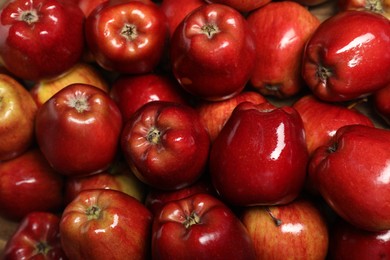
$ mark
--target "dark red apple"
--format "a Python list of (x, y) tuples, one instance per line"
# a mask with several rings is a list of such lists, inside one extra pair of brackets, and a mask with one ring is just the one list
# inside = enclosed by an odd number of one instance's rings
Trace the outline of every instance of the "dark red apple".
[(387, 124), (390, 124), (390, 102), (388, 102), (390, 98), (390, 85), (387, 86), (376, 91), (375, 91), (371, 97), (372, 99), (372, 104), (374, 108), (374, 110), (379, 116), (385, 120)]
[(217, 3), (226, 5), (230, 6), (239, 11), (245, 14), (255, 10), (268, 4), (272, 0), (244, 0), (246, 1), (240, 0), (206, 0), (207, 2), (212, 3)]

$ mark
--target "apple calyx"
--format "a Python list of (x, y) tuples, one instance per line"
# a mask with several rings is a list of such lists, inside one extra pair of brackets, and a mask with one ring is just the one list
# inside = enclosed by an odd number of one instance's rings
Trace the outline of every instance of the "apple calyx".
[(199, 216), (199, 215), (194, 212), (192, 212), (189, 216), (188, 215), (186, 219), (183, 223), (183, 224), (185, 227), (187, 229), (191, 227), (193, 225), (199, 224), (201, 221), (200, 217)]
[(220, 31), (217, 25), (213, 24), (205, 24), (207, 25), (203, 25), (201, 28), (202, 33), (204, 33), (209, 39), (213, 38), (214, 35), (220, 32)]
[(120, 33), (123, 37), (125, 37), (128, 41), (132, 41), (136, 39), (138, 37), (138, 33), (137, 28), (134, 24), (131, 24), (125, 23)]
[(97, 207), (99, 206), (94, 205), (92, 206), (86, 210), (86, 214), (88, 218), (88, 220), (97, 219), (99, 219), (101, 215), (101, 208)]
[(39, 16), (36, 10), (35, 9), (31, 9), (31, 10), (21, 12), (19, 18), (20, 21), (23, 21), (30, 25), (38, 21), (39, 20)]
[(77, 92), (73, 95), (69, 95), (67, 98), (66, 104), (70, 107), (76, 109), (76, 110), (78, 113), (82, 113), (85, 111), (89, 111), (90, 107), (88, 102), (88, 98), (86, 93), (82, 92)]
[(316, 76), (320, 79), (321, 82), (326, 83), (328, 78), (332, 76), (333, 75), (333, 71), (331, 69), (324, 66), (320, 64), (321, 65), (318, 65)]
[(338, 146), (337, 142), (332, 143), (327, 149), (328, 153), (333, 153), (337, 151)]
[(48, 244), (42, 241), (39, 241), (36, 246), (36, 253), (35, 255), (41, 254), (43, 255), (47, 255), (51, 248)]
[(376, 13), (382, 14), (384, 13), (382, 3), (382, 1), (378, 0), (367, 0), (365, 5), (365, 9)]
[(268, 214), (271, 218), (274, 223), (277, 227), (281, 225), (282, 224), (282, 220), (276, 217), (271, 211), (269, 207), (265, 207), (265, 209)]
[(150, 143), (154, 144), (158, 144), (160, 143), (161, 131), (158, 129), (154, 127), (152, 128), (151, 128), (147, 135), (147, 139)]

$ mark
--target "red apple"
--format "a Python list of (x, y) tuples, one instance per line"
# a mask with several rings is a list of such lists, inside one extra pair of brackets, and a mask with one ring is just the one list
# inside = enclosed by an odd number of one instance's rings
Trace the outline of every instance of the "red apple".
[(107, 1), (91, 12), (86, 21), (85, 31), (88, 47), (97, 63), (106, 70), (129, 74), (145, 73), (150, 72), (157, 67), (166, 49), (166, 45), (169, 34), (165, 15), (152, 1), (143, 1), (109, 0)]
[(0, 215), (5, 218), (16, 221), (19, 221), (29, 213), (35, 211), (40, 211), (57, 212), (61, 210), (63, 205), (63, 194), (64, 180), (62, 176), (52, 168), (42, 154), (40, 150), (36, 148), (32, 148), (16, 158), (0, 163)]
[(34, 83), (34, 85), (29, 89), (30, 93), (39, 107), (49, 99), (56, 93), (60, 90), (69, 85), (76, 83), (90, 84), (107, 92), (109, 91), (109, 86), (107, 80), (90, 64), (82, 62), (79, 62), (61, 76), (54, 79), (46, 80), (40, 80)]
[(147, 190), (145, 186), (131, 171), (127, 165), (123, 160), (118, 159), (111, 165), (109, 169), (103, 172), (95, 174), (89, 176), (75, 177), (70, 177), (66, 179), (65, 186), (65, 203), (67, 204), (77, 197), (80, 192), (84, 190), (95, 189), (112, 189), (120, 191), (125, 193), (135, 198), (139, 201), (143, 203), (146, 195)]
[(330, 233), (330, 240), (328, 258), (330, 260), (353, 259), (367, 260), (378, 259), (386, 259), (390, 257), (390, 230), (387, 230), (375, 232), (371, 232), (359, 229), (347, 222), (340, 219), (339, 218), (331, 228)]
[(176, 78), (185, 90), (197, 97), (212, 101), (230, 98), (243, 90), (251, 75), (253, 70), (256, 52), (253, 35), (244, 17), (236, 10), (228, 6), (219, 4), (206, 4), (194, 10), (189, 14), (185, 18), (177, 27), (172, 37), (170, 47), (170, 59), (172, 70)]
[(256, 57), (256, 63), (254, 71), (250, 81), (252, 87), (264, 95), (270, 95), (282, 98), (292, 97), (300, 92), (304, 86), (304, 82), (301, 73), (301, 67), (303, 51), (306, 43), (320, 23), (317, 17), (312, 14), (308, 9), (297, 3), (292, 1), (281, 1), (277, 2), (272, 2), (250, 13), (247, 19), (249, 25), (255, 36), (255, 40), (257, 48)]
[(308, 94), (299, 98), (292, 106), (299, 112), (303, 122), (306, 136), (306, 142), (310, 156), (319, 146), (326, 145), (340, 127), (346, 125), (360, 124), (370, 126), (374, 126), (372, 120), (367, 116), (355, 108), (353, 107), (349, 107), (336, 103), (331, 103), (323, 101), (310, 94)]
[(303, 59), (302, 74), (307, 84), (313, 93), (322, 100), (329, 101), (345, 101), (355, 99), (369, 95), (381, 88), (390, 84), (390, 53), (386, 50), (390, 50), (390, 21), (381, 15), (366, 11), (345, 11), (335, 15), (323, 22), (314, 33), (306, 46)]
[(110, 95), (112, 99), (116, 102), (122, 114), (124, 122), (126, 121), (143, 105), (148, 102), (157, 100), (188, 104), (187, 99), (180, 86), (175, 79), (165, 74), (147, 73), (148, 74), (136, 75), (121, 75), (111, 84)]
[(142, 181), (152, 187), (164, 190), (170, 190), (182, 188), (194, 183), (202, 175), (207, 163), (209, 152), (210, 140), (207, 131), (200, 121), (198, 114), (192, 107), (176, 103), (161, 101), (152, 101), (139, 108), (131, 119), (126, 122), (122, 132), (121, 143), (122, 151), (128, 163), (136, 176)]
[[(333, 3), (333, 1), (327, 0), (292, 0), (306, 7), (313, 8), (322, 9), (326, 11), (326, 8), (321, 8), (324, 7), (326, 4)], [(332, 15), (333, 15), (333, 13), (329, 14)]]
[(190, 12), (199, 7), (206, 4), (207, 3), (203, 0), (185, 0), (187, 1), (179, 0), (163, 0), (160, 5), (160, 8), (167, 18), (168, 23), (169, 27), (170, 36), (172, 36), (175, 30), (180, 23)]
[(151, 250), (153, 259), (243, 259), (247, 260), (256, 258), (253, 244), (249, 236), (247, 231), (242, 223), (229, 207), (211, 195), (199, 193), (183, 199), (167, 203), (162, 209), (159, 215), (155, 216), (152, 231), (152, 245)]
[(374, 111), (383, 119), (384, 119), (387, 124), (390, 124), (390, 103), (388, 102), (390, 98), (390, 85), (387, 86), (378, 90), (373, 93), (372, 98), (372, 104), (374, 108)]
[(22, 219), (18, 225), (17, 228), (6, 243), (2, 256), (6, 259), (67, 259), (67, 257), (62, 249), (59, 230), (59, 225), (60, 217), (49, 212), (31, 212)]
[(65, 208), (60, 221), (60, 230), (62, 246), (69, 259), (103, 259), (126, 259), (130, 258), (136, 260), (148, 259), (150, 252), (150, 241), (152, 222), (152, 215), (148, 209), (136, 199), (120, 191), (105, 189), (98, 189), (96, 190), (87, 190), (83, 191), (69, 204)]
[(259, 8), (264, 6), (270, 2), (272, 1), (270, 0), (245, 0), (247, 1), (239, 0), (206, 0), (207, 2), (212, 3), (217, 3), (226, 5), (230, 6), (239, 11), (245, 14), (254, 11)]
[(8, 160), (16, 157), (28, 150), (34, 141), (34, 128), (35, 118), (37, 111), (37, 107), (33, 99), (26, 88), (14, 78), (5, 74), (0, 74), (0, 161)]
[(306, 177), (306, 168), (308, 160), (308, 154), (306, 146), (304, 129), (302, 121), (297, 111), (289, 106), (278, 108), (270, 108), (269, 104), (265, 103), (257, 105), (245, 101), (237, 106), (224, 126), (212, 145), (210, 153), (210, 172), (213, 184), (220, 196), (229, 204), (240, 206), (285, 204), (295, 199), (301, 191)]
[(327, 222), (321, 212), (312, 201), (300, 198), (288, 204), (269, 207), (259, 206), (244, 208), (241, 214), (241, 219), (249, 233), (254, 243), (256, 252), (257, 259), (326, 259), (328, 249), (329, 237)]
[(239, 104), (243, 102), (251, 102), (255, 104), (259, 104), (267, 102), (266, 98), (259, 93), (254, 91), (244, 91), (231, 98), (217, 102), (213, 101), (208, 101), (204, 100), (199, 102), (196, 107), (199, 114), (202, 122), (206, 127), (210, 136), (212, 143), (218, 135), (221, 130), (230, 116), (235, 107)]
[(86, 18), (87, 17), (88, 17), (91, 12), (100, 5), (108, 1), (109, 0), (75, 0), (80, 8), (83, 12)]
[(59, 0), (14, 0), (8, 2), (0, 9), (0, 55), (3, 65), (12, 73), (18, 77), (29, 80), (36, 80), (44, 78), (50, 78), (58, 76), (68, 70), (80, 60), (84, 49), (84, 14), (76, 4), (71, 2), (67, 3)]
[(388, 0), (337, 0), (337, 5), (340, 11), (352, 10), (356, 10), (365, 11), (363, 10), (374, 12), (382, 15), (389, 19), (390, 19), (390, 1)]
[(40, 107), (36, 116), (35, 129), (37, 142), (40, 148), (52, 167), (61, 173), (68, 176), (81, 176), (101, 172), (107, 169), (113, 161), (117, 153), (120, 135), (122, 128), (122, 119), (119, 108), (106, 92), (91, 85), (78, 83), (69, 85), (58, 92)]
[(390, 179), (389, 170), (390, 164), (389, 160), (390, 156), (390, 130), (377, 128), (363, 125), (347, 125), (338, 129), (336, 133), (328, 144), (320, 147), (315, 151), (309, 164), (309, 178), (313, 184), (328, 204), (337, 214), (350, 223), (359, 228), (371, 231), (378, 231), (390, 229)]

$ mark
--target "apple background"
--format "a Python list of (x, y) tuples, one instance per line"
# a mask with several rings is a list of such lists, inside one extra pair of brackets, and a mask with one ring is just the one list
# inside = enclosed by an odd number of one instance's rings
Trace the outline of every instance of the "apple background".
[[(121, 76), (127, 77), (144, 76), (144, 73), (124, 73), (104, 68), (99, 65), (93, 53), (89, 52), (88, 47), (85, 41), (83, 56), (80, 59), (80, 63), (89, 67), (73, 67), (69, 71), (50, 79), (35, 80), (25, 79), (13, 75), (4, 67), (0, 56), (0, 72), (11, 76), (26, 86), (26, 87), (36, 99), (38, 108), (60, 89), (71, 83), (87, 83), (103, 90), (112, 97), (113, 93), (108, 91), (113, 87), (113, 82)], [(154, 5), (161, 6), (163, 2), (170, 8), (176, 9), (177, 15), (170, 14), (167, 22), (172, 26), (176, 26), (180, 19), (199, 6), (209, 4), (214, 1), (192, 0), (184, 3), (179, 0), (50, 0), (33, 0), (37, 1), (64, 1), (70, 4), (74, 3), (85, 8), (85, 18), (92, 12), (92, 8), (102, 8), (104, 2), (109, 2), (114, 5), (131, 1), (142, 2), (142, 6)], [(379, 113), (387, 105), (386, 101), (375, 100), (381, 93), (377, 92), (377, 96), (372, 95), (362, 99), (342, 101), (342, 105), (346, 107), (352, 107), (371, 120), (374, 127), (390, 129), (390, 121), (385, 113)], [(152, 201), (145, 201), (145, 195), (149, 195), (148, 199), (152, 198), (155, 202), (188, 196), (193, 193), (210, 193), (217, 198), (219, 198), (235, 212), (238, 216), (245, 210), (244, 206), (231, 205), (226, 201), (222, 200), (220, 194), (216, 193), (213, 187), (202, 187), (191, 191), (191, 186), (169, 191), (157, 190), (155, 194), (146, 192), (153, 191), (152, 187), (146, 187), (142, 182), (142, 188), (146, 188), (142, 194), (143, 199), (139, 199), (140, 202), (150, 206)], [(340, 4), (344, 4), (343, 8), (355, 9), (356, 5), (355, 0), (292, 0), (302, 5), (321, 22), (331, 17), (340, 11)], [(295, 102), (305, 95), (312, 93), (304, 86), (303, 93), (290, 97), (283, 98), (270, 96), (264, 97), (259, 94), (255, 101), (259, 103), (267, 102), (271, 105), (278, 107), (287, 106), (293, 106)], [(0, 260), (6, 244), (19, 226), (19, 221), (0, 218)], [(166, 52), (160, 59), (160, 64), (151, 71), (147, 68), (147, 74), (171, 75), (172, 68), (168, 56)], [(315, 202), (320, 202), (320, 210), (326, 210), (327, 221), (332, 222), (337, 214), (320, 198), (318, 193), (308, 194), (313, 197)], [(186, 105), (195, 107), (209, 101), (200, 98), (190, 93), (183, 93), (187, 95), (178, 97)], [(213, 112), (210, 108), (210, 114), (205, 116), (204, 120), (208, 120), (212, 127), (216, 127), (210, 135), (210, 141), (217, 137), (218, 132), (224, 123), (215, 121), (213, 126)], [(152, 89), (142, 93), (149, 99), (164, 99), (167, 94), (171, 95), (172, 91), (166, 92), (162, 90)], [(138, 106), (136, 99), (130, 100), (121, 92), (117, 92), (117, 98), (121, 97), (122, 106)], [(186, 90), (176, 83), (173, 87), (179, 94)], [(164, 35), (169, 38), (175, 28), (170, 27)], [(223, 117), (227, 117), (236, 104), (234, 102)], [(118, 145), (118, 159), (123, 160), (123, 155)], [(388, 8), (389, 0), (381, 0), (384, 7)], [(0, 10), (5, 3), (11, 0), (0, 0)], [(0, 91), (0, 121), (2, 114), (1, 109), (2, 95)], [(249, 15), (249, 11), (241, 11), (245, 18)], [(154, 209), (153, 213), (156, 218), (160, 209)], [(184, 5), (181, 9), (177, 7), (177, 1)], [(30, 147), (38, 147), (38, 143), (32, 143)], [(248, 91), (257, 91), (248, 85)], [(209, 173), (206, 169), (203, 174), (209, 177)], [(123, 125), (130, 117), (124, 118)], [(257, 2), (253, 0), (248, 0), (248, 3)], [(148, 102), (143, 100), (137, 100), (143, 103)], [(209, 102), (217, 104), (217, 100)], [(142, 89), (142, 83), (137, 86)], [(133, 99), (138, 94), (132, 94)], [(217, 116), (222, 120), (222, 114)], [(175, 96), (166, 99), (176, 98)], [(223, 3), (225, 1), (215, 1)], [(69, 73), (72, 69), (74, 73)], [(239, 103), (242, 101), (233, 101)]]

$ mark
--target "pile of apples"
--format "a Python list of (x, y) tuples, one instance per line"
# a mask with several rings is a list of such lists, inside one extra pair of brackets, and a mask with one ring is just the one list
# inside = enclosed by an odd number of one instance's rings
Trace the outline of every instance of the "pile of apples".
[[(390, 132), (387, 127), (390, 121), (390, 4), (388, 0), (296, 0), (292, 1), (249, 0), (6, 0), (0, 7), (0, 217), (18, 224), (2, 252), (3, 259), (325, 259), (382, 259), (390, 257)], [(310, 8), (335, 1), (337, 11), (321, 21)]]

